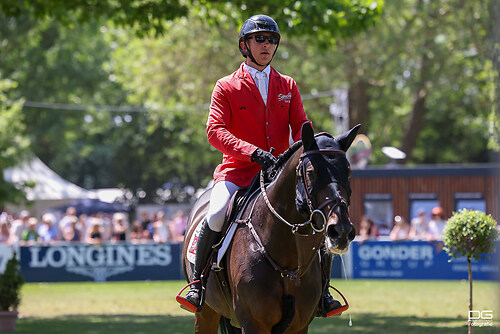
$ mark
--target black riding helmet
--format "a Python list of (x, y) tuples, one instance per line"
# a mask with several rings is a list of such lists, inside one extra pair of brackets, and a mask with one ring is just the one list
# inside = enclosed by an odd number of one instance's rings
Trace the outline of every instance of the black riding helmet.
[[(245, 21), (242, 26), (240, 30), (238, 43), (240, 52), (246, 59), (247, 55), (252, 61), (258, 65), (263, 66), (267, 66), (270, 62), (264, 65), (257, 63), (246, 43), (247, 37), (252, 34), (259, 32), (266, 32), (271, 33), (277, 35), (280, 39), (280, 34), (279, 29), (277, 24), (271, 17), (264, 15), (254, 15)], [(244, 51), (241, 47), (241, 41), (243, 41), (248, 51)], [(273, 57), (277, 50), (279, 45), (279, 39), (274, 52)]]

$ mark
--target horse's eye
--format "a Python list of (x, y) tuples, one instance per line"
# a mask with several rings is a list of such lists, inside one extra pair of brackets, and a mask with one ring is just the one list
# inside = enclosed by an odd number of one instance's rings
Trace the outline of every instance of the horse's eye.
[(316, 178), (317, 177), (316, 172), (315, 170), (311, 168), (306, 171), (308, 179), (313, 183)]

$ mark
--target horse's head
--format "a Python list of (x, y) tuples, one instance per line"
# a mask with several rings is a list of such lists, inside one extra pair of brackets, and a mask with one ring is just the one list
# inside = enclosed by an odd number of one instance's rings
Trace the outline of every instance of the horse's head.
[(302, 128), (303, 151), (297, 169), (298, 177), (296, 203), (299, 213), (309, 218), (317, 232), (324, 231), (326, 238), (326, 244), (330, 252), (342, 254), (347, 251), (348, 246), (355, 236), (355, 229), (350, 220), (348, 210), (351, 192), (350, 183), (350, 166), (345, 154), (355, 138), (360, 126), (358, 125), (346, 133), (336, 138), (326, 133), (321, 133), (315, 136), (310, 123), (305, 123)]

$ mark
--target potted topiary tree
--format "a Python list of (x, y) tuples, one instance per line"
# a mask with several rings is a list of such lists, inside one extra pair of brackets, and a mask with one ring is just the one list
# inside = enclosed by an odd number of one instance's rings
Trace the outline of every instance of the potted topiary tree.
[(20, 290), (24, 282), (23, 278), (20, 271), (19, 262), (15, 252), (12, 258), (7, 262), (5, 270), (3, 274), (0, 274), (0, 332), (7, 331), (14, 331), (15, 329), (18, 315), (17, 308), (20, 302)]
[[(483, 212), (475, 210), (460, 210), (459, 213), (455, 212), (448, 221), (443, 232), (443, 236), (444, 248), (451, 257), (450, 262), (457, 257), (465, 256), (467, 258), (468, 268), (469, 290), (469, 315), (473, 308), (472, 289), (473, 285), (471, 265), (471, 260), (479, 260), (485, 258), (494, 251), (495, 240), (497, 240), (499, 233), (497, 229), (497, 222), (489, 215), (487, 215)], [(469, 334), (473, 334), (473, 327), (470, 320), (468, 323)]]

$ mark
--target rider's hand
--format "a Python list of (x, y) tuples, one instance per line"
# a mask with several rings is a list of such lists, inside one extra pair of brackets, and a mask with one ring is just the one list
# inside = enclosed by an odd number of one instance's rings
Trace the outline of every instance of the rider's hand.
[(262, 166), (264, 170), (266, 170), (275, 164), (277, 159), (269, 152), (267, 152), (259, 148), (257, 148), (253, 153), (251, 157), (251, 160), (258, 163)]

